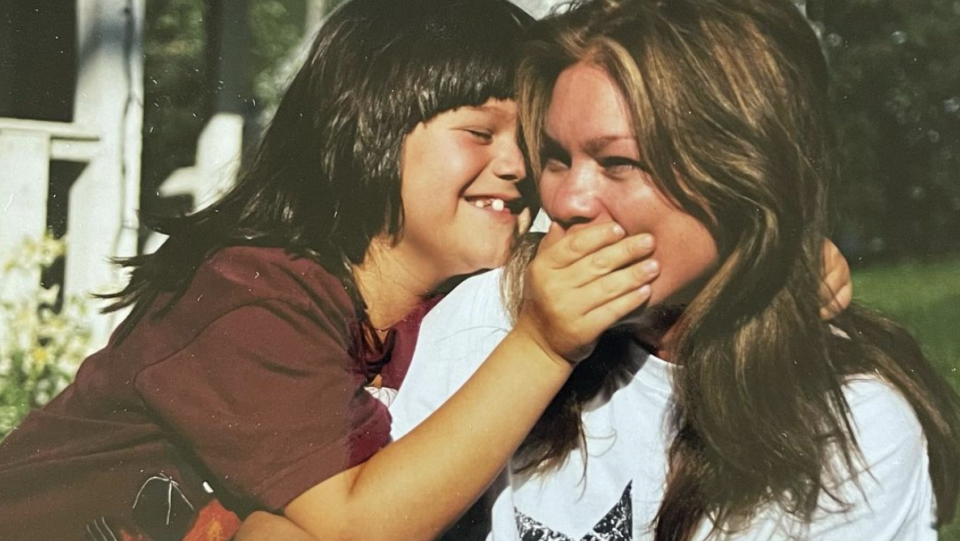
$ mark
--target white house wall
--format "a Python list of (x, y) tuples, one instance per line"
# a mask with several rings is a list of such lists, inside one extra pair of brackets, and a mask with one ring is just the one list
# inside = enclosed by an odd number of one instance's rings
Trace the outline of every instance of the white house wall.
[[(68, 215), (65, 290), (72, 292), (100, 292), (119, 286), (120, 278), (109, 258), (135, 255), (137, 248), (137, 224), (136, 211), (139, 205), (141, 137), (143, 113), (143, 61), (142, 40), (145, 0), (77, 0), (79, 65), (74, 114), (75, 122), (97, 132), (101, 136), (97, 156), (83, 172), (71, 190)], [(101, 343), (115, 323), (110, 317), (95, 322), (95, 335)]]

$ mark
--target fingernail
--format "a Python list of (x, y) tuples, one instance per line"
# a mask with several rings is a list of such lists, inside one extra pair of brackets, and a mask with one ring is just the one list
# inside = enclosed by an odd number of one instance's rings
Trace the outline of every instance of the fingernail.
[(657, 273), (659, 269), (659, 262), (655, 260), (649, 260), (644, 262), (642, 266), (643, 271), (649, 274)]
[(638, 289), (638, 293), (642, 296), (649, 296), (651, 291), (651, 286), (648, 284), (644, 285)]
[(612, 232), (617, 236), (620, 237), (624, 235), (625, 233), (624, 229), (618, 224), (614, 224), (612, 228)]
[(648, 234), (641, 234), (636, 240), (637, 246), (643, 249), (648, 249), (653, 247), (653, 239), (652, 235)]

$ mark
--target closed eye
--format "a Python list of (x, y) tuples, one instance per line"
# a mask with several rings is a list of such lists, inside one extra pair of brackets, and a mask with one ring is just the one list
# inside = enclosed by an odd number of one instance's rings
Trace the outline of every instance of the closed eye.
[(492, 141), (494, 135), (490, 132), (485, 130), (475, 129), (468, 129), (470, 128), (464, 130), (477, 140), (484, 143), (488, 143)]
[(650, 169), (644, 162), (630, 158), (618, 156), (612, 156), (599, 159), (598, 162), (603, 169), (610, 174), (619, 175), (625, 174), (634, 171), (641, 171), (646, 173), (650, 173)]
[(543, 171), (548, 172), (558, 172), (564, 170), (568, 167), (568, 164), (564, 161), (557, 158), (541, 157), (541, 162)]
[(540, 160), (541, 166), (544, 171), (556, 172), (569, 167), (571, 159), (570, 154), (558, 144), (551, 139), (545, 137), (540, 152)]

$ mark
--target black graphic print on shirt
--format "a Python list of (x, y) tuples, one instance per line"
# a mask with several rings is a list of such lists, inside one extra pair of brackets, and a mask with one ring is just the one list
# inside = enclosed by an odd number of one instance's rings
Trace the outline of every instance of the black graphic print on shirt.
[(632, 480), (626, 487), (618, 503), (584, 536), (579, 540), (575, 540), (570, 537), (554, 531), (545, 525), (515, 509), (515, 513), (518, 530), (522, 541), (632, 541), (632, 507), (631, 500)]

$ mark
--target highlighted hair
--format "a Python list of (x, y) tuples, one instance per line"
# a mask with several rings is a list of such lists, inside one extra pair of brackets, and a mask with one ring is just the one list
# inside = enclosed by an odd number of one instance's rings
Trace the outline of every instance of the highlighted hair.
[[(839, 500), (831, 491), (834, 481), (853, 473), (857, 449), (842, 388), (846, 377), (858, 373), (878, 374), (908, 399), (926, 434), (940, 522), (952, 517), (960, 481), (957, 395), (932, 369), (911, 337), (892, 322), (854, 306), (832, 323), (852, 339), (840, 338), (818, 317), (822, 246), (827, 227), (827, 190), (835, 171), (832, 134), (828, 119), (827, 68), (815, 34), (790, 0), (596, 0), (581, 3), (534, 26), (519, 74), (520, 116), (534, 171), (539, 173), (542, 130), (554, 84), (562, 71), (584, 61), (607, 71), (627, 103), (641, 152), (661, 193), (708, 228), (720, 250), (720, 267), (675, 323), (679, 339), (673, 355), (685, 365), (674, 378), (676, 404), (673, 420), (677, 434), (670, 449), (670, 471), (665, 497), (657, 518), (657, 539), (687, 540), (705, 518), (720, 530), (742, 524), (762, 505), (771, 504), (809, 521), (822, 495)], [(616, 336), (604, 338), (596, 356), (582, 364), (520, 450), (520, 469), (532, 472), (549, 470), (582, 444), (579, 410), (618, 371), (598, 356), (617, 351)], [(506, 275), (515, 292), (524, 257), (516, 256)], [(828, 459), (839, 449), (840, 463)]]

